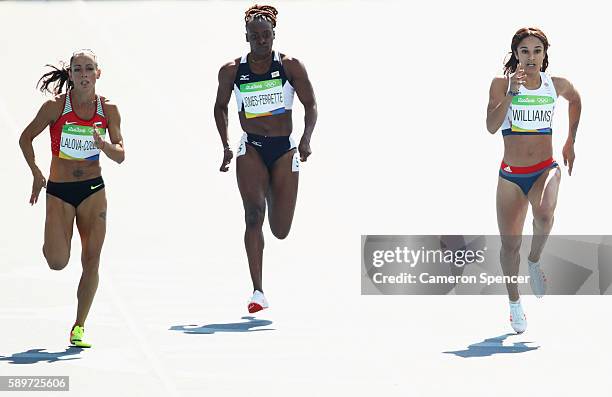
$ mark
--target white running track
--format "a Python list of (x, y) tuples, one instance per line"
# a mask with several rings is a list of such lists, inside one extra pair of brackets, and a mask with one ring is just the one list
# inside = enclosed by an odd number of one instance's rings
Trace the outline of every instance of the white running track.
[[(487, 134), (484, 121), (489, 82), (499, 70), (514, 30), (523, 25), (540, 25), (551, 39), (551, 73), (568, 77), (582, 93), (584, 108), (578, 138), (574, 176), (564, 172), (554, 232), (560, 234), (611, 234), (607, 164), (611, 142), (607, 104), (612, 81), (604, 66), (610, 65), (608, 14), (595, 3), (545, 3), (433, 2), (410, 6), (401, 2), (274, 2), (280, 11), (275, 47), (304, 61), (316, 91), (321, 116), (312, 141), (313, 155), (302, 168), (298, 204), (291, 234), (285, 241), (274, 240), (266, 226), (264, 286), (271, 308), (247, 320), (246, 304), (251, 288), (242, 242), (243, 216), (233, 168), (227, 175), (217, 172), (222, 153), (212, 115), (217, 72), (222, 63), (247, 51), (241, 14), (251, 3), (233, 2), (0, 2), (0, 375), (70, 375), (71, 396), (333, 395), (436, 396), (445, 392), (459, 396), (571, 396), (610, 393), (609, 337), (612, 332), (609, 296), (522, 297), (529, 324), (526, 334), (511, 336), (505, 296), (360, 296), (360, 234), (494, 234), (496, 230), (494, 194), (502, 146), (501, 136)], [(100, 286), (86, 328), (93, 350), (67, 350), (67, 335), (75, 313), (80, 244), (75, 233), (70, 264), (62, 273), (48, 270), (41, 253), (45, 200), (31, 208), (27, 203), (32, 182), (16, 141), (45, 98), (33, 88), (46, 64), (66, 60), (78, 47), (96, 50), (103, 72), (97, 91), (119, 104), (128, 159), (120, 166), (103, 159), (109, 209), (107, 237), (102, 257)], [(566, 103), (555, 112), (555, 156), (558, 160), (567, 131)], [(47, 131), (34, 142), (39, 166), (45, 171), (50, 159)], [(240, 135), (233, 99), (230, 105), (231, 140), (236, 142)], [(297, 140), (301, 136), (303, 109), (297, 104), (294, 119)]]

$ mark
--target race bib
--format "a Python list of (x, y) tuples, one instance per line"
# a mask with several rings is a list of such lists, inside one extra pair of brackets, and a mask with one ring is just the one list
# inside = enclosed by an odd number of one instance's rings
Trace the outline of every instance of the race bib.
[(292, 165), (292, 172), (299, 172), (300, 163), (299, 160), (299, 155), (297, 151), (293, 154)]
[(544, 133), (552, 131), (551, 126), (555, 99), (550, 96), (528, 95), (518, 95), (513, 98), (511, 107), (512, 113), (512, 124), (511, 128), (513, 132), (531, 132)]
[[(97, 147), (93, 135), (93, 127), (76, 125), (72, 124), (68, 124), (63, 126), (61, 135), (59, 157), (64, 159), (77, 160), (98, 160), (100, 151)], [(103, 139), (106, 134), (106, 129), (100, 128), (96, 128), (99, 134)]]
[(281, 78), (263, 81), (240, 84), (240, 89), (243, 99), (244, 110), (246, 118), (251, 118), (274, 115), (284, 113), (285, 109), (283, 95), (283, 86)]

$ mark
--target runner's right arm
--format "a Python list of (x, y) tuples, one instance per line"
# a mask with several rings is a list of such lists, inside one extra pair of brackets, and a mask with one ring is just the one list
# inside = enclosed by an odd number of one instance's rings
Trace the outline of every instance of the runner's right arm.
[(46, 186), (46, 181), (41, 171), (35, 162), (35, 156), (32, 143), (35, 138), (48, 126), (54, 122), (54, 118), (57, 113), (57, 102), (53, 100), (49, 100), (43, 104), (35, 117), (29, 125), (23, 131), (19, 139), (19, 144), (25, 159), (32, 173), (34, 179), (33, 183), (31, 196), (29, 201), (32, 205), (36, 203), (41, 189)]
[(519, 63), (516, 72), (510, 75), (510, 85), (508, 88), (508, 78), (504, 77), (495, 77), (491, 84), (489, 98), (489, 103), (487, 109), (487, 117), (486, 119), (487, 129), (491, 134), (495, 134), (502, 124), (512, 101), (513, 96), (509, 94), (509, 90), (518, 92), (520, 85), (525, 83), (525, 79), (526, 75), (523, 69)]
[(229, 168), (228, 166), (234, 156), (229, 145), (228, 134), (228, 104), (230, 100), (233, 89), (233, 82), (236, 72), (236, 62), (232, 61), (222, 66), (219, 72), (218, 77), (219, 84), (214, 109), (214, 116), (216, 124), (222, 143), (224, 150), (223, 160), (220, 169), (221, 172), (226, 172)]
[(486, 121), (487, 129), (491, 134), (495, 134), (502, 125), (513, 97), (506, 92), (507, 82), (506, 78), (502, 77), (495, 77), (491, 84), (489, 96), (489, 101), (487, 109), (487, 116)]

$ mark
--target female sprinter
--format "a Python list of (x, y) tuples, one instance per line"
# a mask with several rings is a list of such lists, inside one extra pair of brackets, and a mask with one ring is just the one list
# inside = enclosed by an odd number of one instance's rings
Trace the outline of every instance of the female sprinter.
[[(106, 214), (107, 206), (99, 158), (100, 152), (120, 164), (125, 157), (120, 129), (120, 117), (117, 106), (96, 94), (95, 85), (101, 73), (94, 53), (90, 50), (81, 50), (72, 55), (68, 68), (60, 67), (43, 75), (39, 81), (40, 89), (55, 94), (54, 98), (44, 103), (33, 120), (22, 133), (19, 142), (25, 158), (32, 172), (33, 180), (30, 204), (36, 204), (42, 188), (46, 187), (46, 214), (43, 253), (50, 268), (54, 270), (62, 270), (69, 262), (71, 241), (75, 218), (82, 244), (82, 274), (77, 292), (78, 304), (76, 318), (70, 333), (70, 343), (79, 347), (92, 347), (83, 338), (85, 321), (91, 306), (98, 284), (98, 269), (106, 228)], [(50, 129), (52, 157), (48, 183), (35, 161), (32, 142), (48, 125)], [(68, 92), (61, 95), (65, 84)], [(105, 139), (107, 130), (110, 142)], [(48, 88), (55, 83), (52, 89)]]
[[(539, 297), (544, 296), (546, 289), (546, 279), (539, 265), (540, 256), (553, 224), (561, 173), (558, 164), (553, 160), (552, 133), (552, 115), (559, 95), (569, 101), (569, 134), (562, 151), (564, 162), (571, 174), (575, 157), (574, 146), (581, 110), (581, 103), (579, 94), (569, 81), (560, 77), (550, 77), (545, 72), (548, 65), (548, 39), (541, 30), (534, 28), (522, 28), (515, 33), (511, 43), (511, 56), (505, 65), (504, 76), (494, 78), (491, 84), (486, 123), (488, 131), (493, 134), (501, 127), (504, 141), (504, 155), (499, 174), (497, 193), (497, 215), (502, 244), (500, 259), (504, 275), (516, 276), (519, 272), (521, 236), (528, 207), (531, 203), (533, 218), (533, 237), (528, 261), (530, 285), (534, 294)], [(510, 324), (517, 333), (525, 332), (527, 323), (519, 298), (517, 283), (506, 283), (510, 302)]]
[(310, 141), (317, 117), (317, 109), (313, 89), (303, 64), (296, 59), (272, 50), (277, 11), (274, 7), (254, 5), (245, 12), (246, 40), (250, 46), (250, 53), (222, 66), (218, 75), (219, 83), (214, 110), (214, 116), (223, 146), (224, 154), (220, 171), (226, 172), (233, 155), (228, 142), (228, 104), (233, 90), (237, 101), (240, 123), (244, 132), (237, 153), (237, 180), (244, 207), (246, 228), (244, 239), (254, 291), (248, 305), (249, 312), (253, 313), (268, 307), (262, 288), (262, 263), (264, 240), (262, 229), (267, 205), (269, 211), (268, 218), (271, 230), (275, 238), (284, 239), (288, 234), (292, 223), (298, 188), (299, 162), (295, 144), (290, 137), (292, 130), (292, 106), (295, 91), (305, 108), (304, 129), (298, 148), (301, 161), (306, 161), (311, 152)]

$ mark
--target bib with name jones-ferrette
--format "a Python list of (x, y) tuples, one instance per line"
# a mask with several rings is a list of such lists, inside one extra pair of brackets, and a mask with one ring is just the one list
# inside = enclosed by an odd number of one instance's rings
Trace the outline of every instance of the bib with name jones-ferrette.
[(238, 69), (234, 82), (234, 91), (239, 111), (243, 111), (246, 118), (253, 118), (281, 114), (292, 108), (294, 93), (294, 88), (288, 80), (282, 65), (280, 54), (274, 50), (273, 57), (270, 69), (265, 74), (254, 74), (249, 67), (248, 60), (246, 55), (242, 57)]

